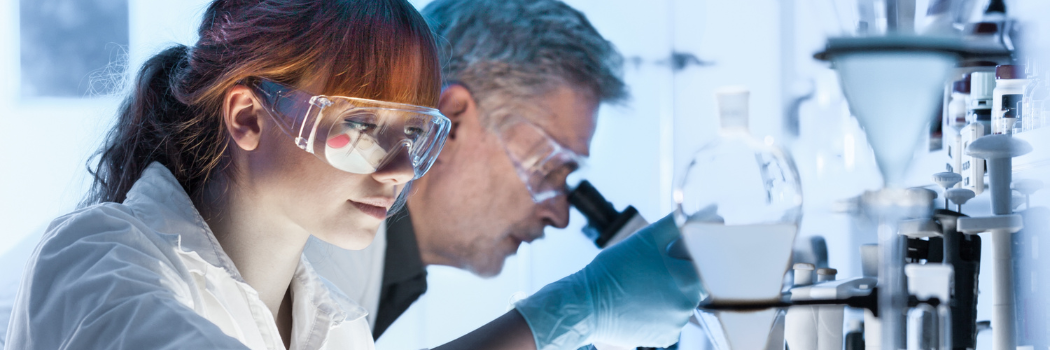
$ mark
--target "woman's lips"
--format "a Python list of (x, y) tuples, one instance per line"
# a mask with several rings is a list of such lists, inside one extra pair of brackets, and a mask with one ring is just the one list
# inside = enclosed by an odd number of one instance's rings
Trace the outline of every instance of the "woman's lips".
[(353, 204), (357, 209), (369, 215), (379, 219), (385, 219), (387, 212), (387, 208), (358, 202), (350, 200), (349, 202)]

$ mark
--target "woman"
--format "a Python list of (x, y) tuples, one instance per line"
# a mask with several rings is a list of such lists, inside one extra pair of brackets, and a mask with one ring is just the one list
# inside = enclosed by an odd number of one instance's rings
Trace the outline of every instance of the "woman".
[[(301, 254), (310, 234), (348, 250), (368, 246), (382, 220), (398, 203), (410, 181), (424, 175), (441, 150), (450, 122), (435, 110), (441, 90), (437, 52), (432, 34), (419, 14), (404, 0), (217, 0), (207, 10), (194, 47), (171, 47), (145, 63), (101, 154), (88, 206), (54, 221), (30, 261), (18, 294), (7, 335), (8, 349), (149, 349), (157, 348), (226, 349), (373, 349), (364, 310), (317, 276)], [(678, 233), (669, 219), (603, 252), (586, 268), (541, 290), (495, 321), (447, 345), (451, 348), (503, 349), (572, 348), (594, 341), (663, 345), (671, 343), (699, 300), (698, 281), (688, 262), (669, 261), (663, 249)]]
[(441, 88), (435, 41), (424, 20), (405, 0), (351, 1), (290, 0), (282, 1), (218, 0), (207, 8), (195, 47), (170, 47), (144, 64), (101, 153), (90, 205), (54, 221), (33, 258), (16, 304), (8, 345), (10, 349), (167, 348), (337, 348), (368, 349), (372, 342), (362, 309), (320, 280), (300, 255), (310, 234), (347, 249), (367, 247), (381, 222), (410, 181), (426, 172), (447, 134), (448, 120), (434, 110)]

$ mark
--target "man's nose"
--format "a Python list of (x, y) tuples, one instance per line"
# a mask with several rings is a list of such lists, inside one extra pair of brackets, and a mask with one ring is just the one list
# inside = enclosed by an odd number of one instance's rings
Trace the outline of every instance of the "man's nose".
[(414, 168), (407, 147), (399, 147), (399, 150), (384, 164), (379, 167), (372, 175), (375, 180), (381, 183), (399, 185), (409, 182), (414, 178), (415, 174)]
[(567, 227), (569, 219), (569, 204), (566, 196), (563, 194), (537, 204), (539, 207), (539, 214), (545, 223), (556, 228), (563, 228)]

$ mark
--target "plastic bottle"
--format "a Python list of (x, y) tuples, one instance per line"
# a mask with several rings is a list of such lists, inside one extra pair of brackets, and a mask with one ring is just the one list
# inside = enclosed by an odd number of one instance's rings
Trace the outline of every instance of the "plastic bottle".
[(964, 78), (953, 83), (953, 89), (947, 109), (947, 118), (946, 122), (948, 129), (954, 132), (947, 146), (949, 159), (946, 165), (946, 170), (952, 172), (961, 173), (962, 159), (964, 155), (964, 149), (962, 149), (962, 131), (967, 125), (966, 117), (968, 109), (967, 104), (970, 93), (970, 76), (968, 73)]
[(1023, 78), (1021, 67), (1014, 65), (1001, 65), (996, 67), (996, 85), (993, 91), (992, 118), (992, 134), (1011, 134), (1019, 130), (1022, 124), (1022, 99), (1028, 80)]
[(985, 167), (984, 160), (966, 155), (965, 151), (969, 144), (980, 137), (989, 133), (991, 129), (991, 116), (993, 92), (996, 81), (993, 72), (978, 71), (971, 74), (971, 88), (968, 100), (967, 125), (962, 131), (960, 148), (962, 152), (960, 167), (958, 171), (963, 178), (960, 184), (961, 188), (971, 189), (976, 194), (982, 193), (984, 188), (984, 181)]

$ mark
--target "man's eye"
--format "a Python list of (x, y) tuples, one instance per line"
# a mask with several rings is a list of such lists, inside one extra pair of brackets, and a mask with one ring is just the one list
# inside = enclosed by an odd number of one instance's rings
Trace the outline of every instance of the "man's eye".
[(575, 169), (574, 167), (567, 165), (561, 165), (547, 173), (545, 181), (552, 184), (563, 184), (568, 177)]

